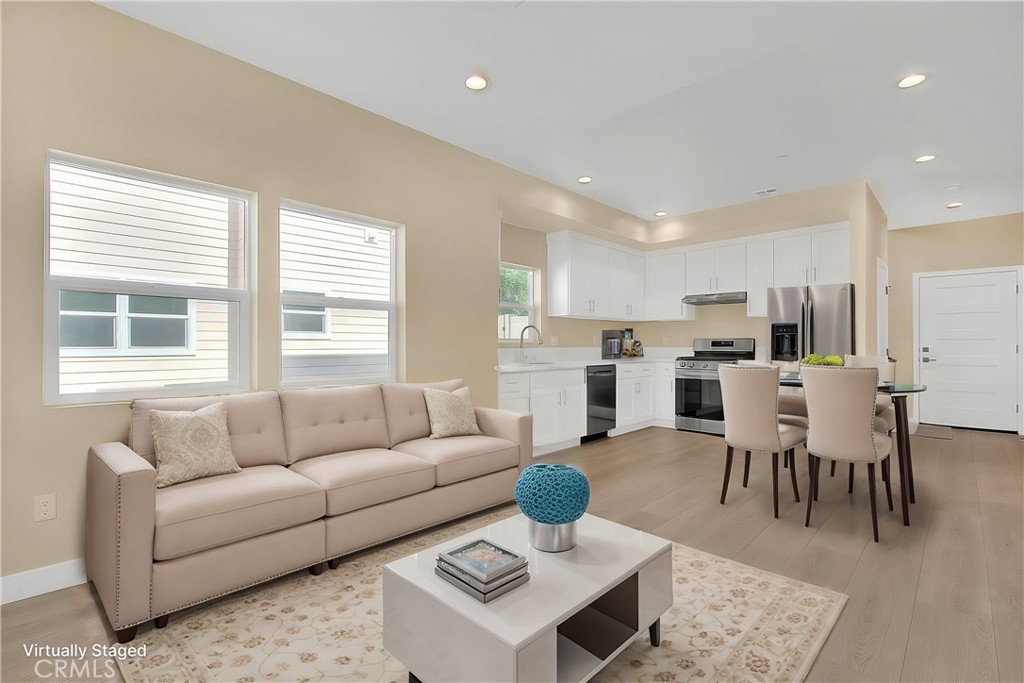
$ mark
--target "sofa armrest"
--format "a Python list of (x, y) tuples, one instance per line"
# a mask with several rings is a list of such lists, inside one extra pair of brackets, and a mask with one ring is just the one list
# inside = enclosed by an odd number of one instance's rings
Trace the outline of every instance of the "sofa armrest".
[(491, 408), (476, 407), (475, 411), (478, 425), (484, 435), (508, 440), (517, 443), (519, 447), (520, 458), (519, 467), (520, 471), (531, 465), (533, 460), (533, 417), (530, 413), (525, 415), (516, 412)]
[(151, 616), (150, 600), (155, 520), (155, 470), (152, 464), (120, 442), (99, 444), (90, 449), (87, 464), (86, 533), (85, 546), (87, 575), (94, 583), (113, 629), (118, 630), (145, 620)]

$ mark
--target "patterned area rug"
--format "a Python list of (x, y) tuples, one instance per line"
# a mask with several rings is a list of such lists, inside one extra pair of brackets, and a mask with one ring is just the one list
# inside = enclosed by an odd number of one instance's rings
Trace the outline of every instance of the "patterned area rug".
[[(127, 682), (230, 681), (383, 681), (406, 682), (408, 672), (382, 648), (382, 565), (519, 512), (512, 505), (374, 548), (317, 577), (302, 572), (173, 615), (166, 629), (142, 631), (133, 644), (147, 643), (147, 656), (136, 660), (117, 660)], [(592, 680), (604, 682), (695, 681), (803, 681), (847, 600), (844, 595), (675, 544), (673, 550), (675, 602), (662, 619), (662, 646), (652, 648), (645, 632)]]

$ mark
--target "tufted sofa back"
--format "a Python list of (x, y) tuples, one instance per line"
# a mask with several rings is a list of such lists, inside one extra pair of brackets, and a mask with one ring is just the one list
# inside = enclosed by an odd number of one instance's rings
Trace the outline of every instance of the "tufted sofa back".
[(192, 411), (220, 402), (226, 403), (228, 428), (232, 450), (236, 460), (241, 467), (275, 464), (286, 465), (285, 436), (279, 397), (277, 391), (263, 391), (232, 395), (180, 398), (138, 399), (131, 402), (131, 415), (128, 447), (155, 464), (155, 454), (149, 415), (149, 410)]
[(388, 429), (380, 384), (341, 387), (285, 390), (280, 393), (289, 464), (308, 458), (340, 452), (372, 448), (389, 448)]
[(449, 380), (429, 383), (389, 383), (380, 385), (386, 410), (388, 431), (391, 446), (411, 440), (429, 437), (431, 432), (430, 423), (423, 391), (427, 387), (447, 391), (453, 391), (465, 385), (462, 379)]

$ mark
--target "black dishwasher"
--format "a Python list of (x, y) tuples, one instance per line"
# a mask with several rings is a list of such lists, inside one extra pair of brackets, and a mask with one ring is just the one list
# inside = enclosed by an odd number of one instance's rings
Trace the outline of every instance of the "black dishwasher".
[(616, 425), (616, 366), (612, 364), (587, 366), (586, 370), (587, 408), (587, 417), (586, 434), (581, 441), (586, 441), (606, 436), (608, 431), (614, 429)]

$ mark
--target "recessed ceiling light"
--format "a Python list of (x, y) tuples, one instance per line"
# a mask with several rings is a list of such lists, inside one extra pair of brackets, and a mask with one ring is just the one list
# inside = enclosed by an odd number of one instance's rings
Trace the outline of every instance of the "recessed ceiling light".
[(955, 209), (959, 208), (964, 204), (961, 202), (953, 202), (946, 205), (947, 210), (948, 209)]
[(921, 83), (926, 80), (926, 76), (922, 74), (910, 74), (898, 82), (898, 87), (904, 89), (913, 87)]
[(917, 163), (922, 163), (932, 161), (937, 157), (934, 155), (923, 155), (916, 158), (915, 161)]
[(591, 182), (592, 182), (592, 178), (589, 176), (584, 175), (579, 177), (578, 177), (577, 181), (581, 184), (587, 184)]
[(482, 90), (487, 87), (488, 83), (487, 79), (483, 75), (477, 74), (472, 74), (466, 79), (465, 84), (467, 88), (476, 91)]
[(960, 184), (953, 184), (946, 186), (944, 189), (947, 191), (955, 191), (960, 189)]
[(656, 211), (654, 214), (655, 217), (663, 217), (667, 215), (667, 212), (663, 211)]

